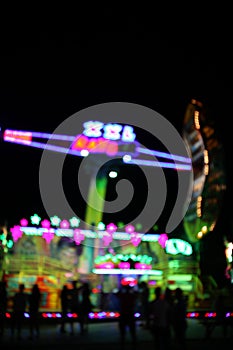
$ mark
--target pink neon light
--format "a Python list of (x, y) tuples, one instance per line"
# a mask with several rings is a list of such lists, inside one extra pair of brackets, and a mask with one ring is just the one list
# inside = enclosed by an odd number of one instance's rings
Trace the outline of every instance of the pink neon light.
[(128, 262), (121, 262), (118, 264), (119, 268), (124, 269), (129, 269), (130, 267), (130, 263)]
[(79, 245), (85, 238), (85, 236), (80, 229), (74, 229), (73, 233), (74, 231), (73, 237), (76, 244)]
[(28, 145), (31, 143), (32, 139), (32, 134), (31, 132), (27, 132), (14, 130), (6, 129), (3, 136), (4, 141), (15, 142), (16, 140), (19, 144), (20, 143)]
[(44, 228), (50, 228), (50, 221), (46, 219), (45, 219), (41, 222), (41, 226)]
[(15, 242), (20, 238), (22, 237), (23, 233), (20, 228), (20, 226), (14, 226), (14, 227), (10, 229), (10, 230), (12, 234), (13, 241)]
[(134, 232), (135, 231), (135, 227), (132, 225), (130, 224), (125, 227), (126, 232), (130, 234)]
[(153, 268), (151, 267), (153, 266), (142, 263), (135, 263), (135, 268), (137, 269), (150, 270)]
[(60, 227), (64, 229), (67, 229), (71, 226), (70, 225), (69, 221), (65, 220), (62, 220), (60, 223)]
[(43, 232), (42, 236), (46, 241), (48, 244), (49, 244), (54, 237), (54, 232), (52, 232), (48, 230), (48, 231)]
[(138, 246), (140, 244), (141, 240), (141, 239), (140, 235), (136, 233), (132, 233), (131, 235), (131, 239), (130, 239), (132, 244), (135, 246)]
[(104, 243), (104, 246), (107, 246), (112, 242), (113, 238), (112, 233), (106, 232), (105, 232), (102, 239)]
[(117, 226), (113, 223), (111, 223), (107, 225), (106, 228), (106, 229), (108, 233), (112, 233), (116, 232), (117, 228)]
[(107, 269), (111, 269), (114, 268), (114, 263), (110, 262), (104, 262), (106, 263), (99, 264), (98, 267), (99, 268)]
[(78, 150), (80, 151), (84, 149), (89, 151), (91, 153), (106, 153), (110, 155), (114, 155), (117, 154), (118, 150), (118, 146), (117, 142), (107, 140), (101, 137), (97, 138), (90, 138), (86, 136), (82, 135), (78, 135), (73, 143), (72, 142), (71, 149), (74, 150)]
[(158, 243), (162, 246), (160, 247), (165, 248), (167, 240), (168, 240), (168, 238), (167, 234), (160, 234), (159, 238), (158, 239)]
[(28, 224), (28, 220), (24, 218), (20, 220), (20, 225), (24, 227), (26, 227)]

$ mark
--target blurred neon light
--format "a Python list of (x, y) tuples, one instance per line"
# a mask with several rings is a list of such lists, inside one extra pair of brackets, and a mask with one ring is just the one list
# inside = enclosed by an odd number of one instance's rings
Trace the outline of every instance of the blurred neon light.
[(172, 154), (158, 151), (154, 150), (150, 150), (145, 148), (139, 147), (137, 147), (136, 150), (140, 153), (146, 154), (159, 157), (162, 158), (170, 159), (175, 161), (175, 160), (186, 163), (190, 163), (192, 162), (191, 158), (177, 155)]
[(91, 153), (105, 153), (110, 155), (114, 155), (118, 153), (118, 145), (116, 142), (102, 138), (89, 138), (86, 136), (82, 135), (78, 135), (73, 143), (72, 142), (71, 149), (74, 150), (78, 150), (80, 151), (84, 149), (90, 152)]
[(129, 269), (130, 267), (130, 263), (128, 262), (120, 262), (118, 265), (120, 269)]
[(135, 263), (135, 267), (136, 269), (151, 270), (152, 269), (152, 265), (150, 265), (143, 263)]
[(193, 277), (191, 274), (178, 274), (176, 275), (168, 275), (168, 280), (175, 281), (191, 281)]
[[(80, 230), (76, 231), (77, 229), (57, 228), (29, 227), (19, 226), (15, 226), (10, 229), (12, 233), (14, 241), (21, 237), (23, 233), (26, 235), (42, 236), (44, 232), (52, 233), (59, 237), (69, 237), (77, 240), (77, 244), (80, 244), (84, 237), (95, 239), (96, 238), (103, 238), (108, 241), (112, 241), (112, 239), (130, 241), (131, 239), (131, 234), (124, 232), (114, 232), (111, 234), (105, 231), (95, 231), (78, 229)], [(172, 239), (168, 239), (166, 242), (166, 246), (165, 248), (167, 253), (170, 254), (177, 255), (175, 254), (191, 255), (193, 250), (191, 245), (187, 242), (182, 240)], [(141, 239), (141, 241), (148, 242), (158, 242), (161, 235), (159, 234), (149, 234), (137, 233)], [(106, 237), (108, 233), (111, 237)], [(77, 237), (77, 232), (79, 233)]]
[(27, 226), (28, 224), (28, 220), (24, 218), (20, 220), (20, 225), (23, 226)]
[(31, 143), (32, 138), (32, 134), (31, 132), (27, 132), (14, 130), (6, 129), (4, 132), (3, 137), (4, 141), (12, 142), (16, 142), (17, 141), (20, 143), (27, 145)]
[(95, 259), (95, 263), (98, 264), (110, 260), (116, 263), (120, 260), (121, 261), (127, 262), (129, 260), (136, 262), (139, 262), (145, 264), (149, 264), (151, 263), (153, 258), (145, 254), (144, 255), (126, 254), (117, 254), (115, 255), (111, 254), (107, 254), (103, 256), (97, 256)]
[(182, 253), (181, 254), (188, 256), (192, 254), (193, 250), (191, 244), (181, 239), (169, 239), (166, 243), (165, 249), (168, 254), (172, 254), (175, 255)]
[[(118, 143), (113, 141), (120, 140), (125, 144), (133, 143), (136, 136), (133, 131), (133, 128), (127, 125), (123, 129), (122, 135), (120, 135), (120, 130), (123, 127), (118, 124), (105, 124), (98, 122), (86, 122), (94, 124), (93, 129), (87, 129), (82, 136), (82, 134), (74, 136), (26, 131), (22, 131), (7, 129), (4, 132), (3, 137), (4, 141), (16, 143), (57, 152), (79, 156), (83, 157), (87, 156), (89, 152), (96, 153), (105, 153), (109, 155), (123, 154), (123, 163), (170, 168), (180, 170), (191, 170), (191, 165), (179, 164), (140, 159), (138, 160), (132, 160), (130, 155), (126, 155), (124, 150), (120, 153)], [(186, 163), (191, 163), (191, 158), (181, 156), (140, 147), (136, 147), (135, 151), (140, 153)], [(34, 138), (72, 142), (69, 148), (41, 142), (33, 141)], [(100, 130), (103, 127), (104, 129), (104, 137), (99, 137), (103, 135)], [(92, 138), (88, 138), (91, 134)]]
[[(134, 141), (136, 136), (134, 132), (132, 127), (127, 125), (123, 126), (119, 124), (115, 123), (109, 123), (105, 124), (101, 122), (97, 121), (88, 121), (83, 124), (84, 128), (83, 134), (89, 137), (94, 137), (98, 138), (98, 137), (102, 136), (106, 139), (111, 140), (118, 140), (122, 139), (124, 141), (128, 142), (132, 142)], [(103, 128), (103, 132), (101, 131)], [(122, 135), (121, 133), (122, 130)]]
[[(117, 318), (120, 316), (120, 312), (106, 311), (101, 311), (99, 312), (90, 312), (88, 315), (89, 319), (108, 319)], [(206, 313), (198, 312), (187, 312), (186, 314), (186, 318), (193, 318), (200, 319), (207, 318), (212, 318), (216, 317), (217, 314), (214, 312), (204, 312)], [(55, 318), (62, 318), (62, 314), (59, 312), (54, 312), (52, 313), (48, 312), (44, 312), (40, 314), (42, 318), (50, 318), (48, 319)], [(78, 314), (74, 313), (68, 313), (65, 317), (72, 318), (79, 318)], [(233, 313), (231, 312), (226, 312), (225, 316), (226, 318), (233, 317)], [(12, 317), (11, 313), (7, 312), (8, 313), (5, 313), (6, 318), (10, 319)], [(142, 315), (138, 312), (135, 312), (134, 317), (138, 318)], [(30, 314), (25, 312), (24, 317), (26, 318), (30, 318)]]
[(126, 162), (124, 158), (123, 160), (124, 162), (128, 164), (142, 165), (147, 166), (157, 167), (174, 169), (179, 170), (190, 170), (192, 169), (191, 165), (181, 164), (177, 164), (165, 162), (154, 161), (150, 160), (135, 159), (127, 160)]
[(114, 268), (114, 264), (111, 262), (106, 262), (101, 264), (100, 264), (98, 268), (102, 269), (106, 269), (109, 270)]
[[(27, 235), (30, 235), (41, 236), (44, 231), (47, 229), (44, 228), (38, 227), (23, 227), (18, 226), (20, 231)], [(80, 229), (81, 233), (82, 233), (88, 238), (103, 238), (103, 237), (106, 232), (107, 231), (100, 231), (82, 230)], [(63, 237), (73, 237), (74, 231), (73, 229), (69, 229), (53, 228), (54, 232), (56, 236)], [(142, 241), (155, 242), (159, 241), (158, 240), (160, 235), (158, 234), (150, 234), (138, 233), (142, 236)], [(113, 235), (113, 239), (120, 240), (130, 240), (131, 236), (131, 235), (125, 232), (114, 232)]]
[(98, 274), (118, 274), (137, 275), (151, 275), (162, 276), (163, 272), (159, 270), (153, 270), (135, 269), (113, 269), (102, 269), (94, 268), (92, 271), (93, 273)]

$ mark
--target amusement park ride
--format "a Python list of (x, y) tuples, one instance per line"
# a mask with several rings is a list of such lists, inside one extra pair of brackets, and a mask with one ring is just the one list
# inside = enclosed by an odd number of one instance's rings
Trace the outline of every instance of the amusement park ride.
[[(121, 157), (122, 164), (127, 166), (134, 165), (172, 169), (176, 171), (193, 172), (193, 187), (190, 204), (182, 221), (187, 240), (178, 237), (169, 238), (169, 233), (150, 233), (145, 231), (140, 222), (118, 227), (113, 221), (106, 225), (102, 222), (104, 202), (95, 197), (96, 188), (103, 199), (105, 198), (108, 178), (103, 172), (90, 182), (84, 225), (79, 217), (63, 218), (56, 215), (43, 219), (33, 212), (31, 218), (24, 218), (10, 230), (13, 242), (6, 241), (6, 227), (1, 236), (6, 249), (2, 263), (3, 278), (7, 281), (9, 290), (13, 293), (21, 280), (30, 290), (32, 283), (38, 283), (44, 295), (42, 309), (48, 311), (60, 309), (59, 292), (64, 284), (68, 284), (73, 280), (88, 280), (92, 288), (92, 304), (100, 309), (100, 295), (113, 293), (122, 284), (138, 285), (141, 280), (147, 281), (153, 299), (155, 286), (169, 287), (173, 290), (180, 286), (189, 297), (189, 307), (193, 308), (197, 302), (203, 298), (203, 285), (199, 278), (200, 272), (198, 253), (198, 242), (213, 230), (218, 218), (218, 208), (226, 188), (222, 148), (215, 134), (214, 128), (206, 119), (202, 104), (193, 99), (187, 106), (184, 120), (182, 137), (186, 147), (188, 156), (178, 155), (147, 149), (138, 144), (133, 126), (110, 123), (105, 124), (99, 121), (87, 121), (81, 134), (75, 136), (5, 129), (3, 133), (3, 141), (44, 149), (48, 151), (64, 153), (83, 158), (90, 156)], [(105, 308), (114, 309), (113, 300), (111, 305), (105, 305)], [(113, 171), (110, 176), (117, 176)]]

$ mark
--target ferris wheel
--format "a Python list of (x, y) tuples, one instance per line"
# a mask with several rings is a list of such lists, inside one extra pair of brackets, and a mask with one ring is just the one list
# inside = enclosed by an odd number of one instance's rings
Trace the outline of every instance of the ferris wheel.
[(183, 221), (184, 227), (189, 240), (194, 243), (213, 230), (218, 219), (226, 187), (226, 178), (224, 152), (223, 147), (217, 135), (214, 123), (207, 119), (205, 110), (202, 103), (196, 100), (192, 100), (187, 107), (183, 123), (183, 138), (188, 150), (192, 162), (194, 182), (191, 201)]

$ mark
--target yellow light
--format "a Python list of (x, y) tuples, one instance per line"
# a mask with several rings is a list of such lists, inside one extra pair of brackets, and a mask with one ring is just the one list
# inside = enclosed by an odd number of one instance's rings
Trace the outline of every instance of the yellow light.
[(201, 230), (204, 235), (208, 230), (207, 226), (205, 226), (207, 225), (203, 226)]
[(199, 117), (199, 113), (200, 112), (196, 111), (194, 113), (194, 124), (196, 128), (196, 129), (200, 129)]

